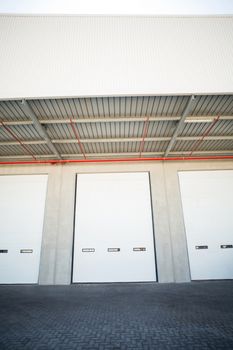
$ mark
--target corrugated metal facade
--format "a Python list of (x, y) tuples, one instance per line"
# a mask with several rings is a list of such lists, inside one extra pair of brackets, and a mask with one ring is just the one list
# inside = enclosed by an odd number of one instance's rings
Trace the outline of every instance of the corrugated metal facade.
[[(233, 16), (191, 16), (187, 17), (114, 16), (24, 16), (0, 15), (0, 48), (0, 73), (1, 80), (0, 89), (0, 99), (67, 97), (94, 96), (180, 95), (191, 94), (227, 94), (233, 92), (233, 44)], [(84, 101), (76, 105), (72, 103), (68, 109), (87, 117), (93, 113), (108, 114), (108, 99), (102, 99), (98, 105), (93, 101), (94, 111), (87, 109)], [(124, 98), (120, 107), (116, 99), (115, 113), (130, 113), (130, 107), (133, 114), (141, 112), (136, 105), (137, 98), (132, 100), (132, 105), (127, 104), (128, 110), (124, 109)], [(65, 111), (59, 111), (59, 102), (54, 111), (49, 102), (44, 108), (44, 115), (54, 113), (59, 114)], [(162, 113), (163, 105), (162, 99), (157, 113)], [(208, 108), (208, 101), (203, 97), (204, 105)], [(147, 103), (145, 98), (143, 109), (147, 109)]]

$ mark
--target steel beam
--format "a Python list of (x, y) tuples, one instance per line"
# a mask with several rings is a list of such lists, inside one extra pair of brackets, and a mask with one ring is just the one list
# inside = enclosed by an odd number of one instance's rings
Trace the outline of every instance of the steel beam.
[[(124, 152), (120, 153), (88, 153), (88, 158), (93, 158), (122, 157), (133, 157), (138, 156), (138, 152)], [(195, 151), (194, 154), (203, 155), (233, 155), (233, 150), (227, 150), (213, 151), (206, 150), (202, 151)], [(27, 159), (31, 157), (28, 155), (9, 155), (5, 156), (1, 155), (0, 159)], [(83, 159), (83, 155), (81, 154), (62, 154), (60, 155), (64, 158), (72, 158)], [(164, 152), (144, 152), (143, 151), (142, 156), (146, 157), (149, 156), (163, 156)], [(190, 154), (190, 151), (178, 151), (176, 152), (170, 152), (170, 155), (175, 156), (185, 156)], [(45, 158), (51, 159), (55, 155), (51, 154), (43, 155), (39, 155), (35, 154), (36, 159)]]
[(61, 157), (59, 153), (51, 141), (45, 129), (40, 123), (36, 115), (26, 100), (22, 100), (20, 103), (22, 108), (27, 116), (30, 117), (36, 129), (39, 134), (46, 142), (51, 151), (60, 159), (61, 159)]
[(182, 115), (180, 118), (175, 130), (171, 139), (164, 154), (164, 157), (167, 157), (174, 144), (176, 141), (176, 139), (184, 123), (184, 122), (190, 111), (191, 106), (195, 98), (192, 94), (189, 99), (184, 110)]
[[(147, 117), (143, 116), (141, 117), (114, 117), (98, 118), (100, 117), (92, 118), (72, 118), (72, 122), (76, 124), (99, 123), (107, 123), (130, 122), (146, 122)], [(185, 122), (194, 123), (209, 123), (211, 119), (217, 117), (215, 114), (215, 116), (211, 115), (212, 116), (187, 116)], [(54, 124), (70, 124), (70, 118), (66, 118), (62, 119), (37, 119), (41, 125)], [(162, 121), (175, 122), (180, 120), (180, 116), (153, 116), (155, 117), (150, 117), (149, 122), (158, 122)], [(16, 126), (31, 125), (34, 123), (30, 120), (7, 120), (3, 121), (5, 125), (12, 126)], [(220, 116), (219, 120), (233, 120), (233, 116), (231, 115), (225, 116)]]
[[(136, 142), (140, 142), (144, 139), (136, 137), (135, 138), (131, 137), (132, 138), (120, 138), (88, 139), (80, 139), (80, 142), (88, 144), (97, 143), (113, 143)], [(215, 135), (211, 136), (206, 136), (204, 141), (216, 141), (221, 140), (226, 141), (233, 140), (233, 135)], [(171, 140), (171, 137), (147, 137), (143, 140), (146, 142), (167, 142)], [(53, 139), (50, 141), (54, 144), (70, 144), (77, 143), (77, 139)], [(202, 139), (202, 136), (179, 136), (175, 139), (178, 141), (198, 141)], [(46, 140), (21, 140), (22, 144), (29, 145), (35, 145), (46, 144)], [(16, 141), (0, 141), (0, 146), (18, 146), (20, 142)]]

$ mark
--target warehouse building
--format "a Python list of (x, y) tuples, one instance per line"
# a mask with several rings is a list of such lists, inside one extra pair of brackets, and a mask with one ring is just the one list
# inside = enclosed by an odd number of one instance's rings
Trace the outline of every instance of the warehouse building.
[(44, 16), (0, 15), (0, 21), (0, 283), (5, 284), (22, 284), (26, 283), (55, 284), (106, 282), (187, 282), (192, 280), (233, 279), (233, 35), (233, 16), (150, 17), (86, 16)]

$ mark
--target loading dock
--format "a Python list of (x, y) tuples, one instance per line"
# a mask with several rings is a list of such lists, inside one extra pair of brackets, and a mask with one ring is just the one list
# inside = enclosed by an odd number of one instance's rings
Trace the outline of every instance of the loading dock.
[[(232, 80), (233, 72), (231, 44), (233, 33), (232, 16), (153, 16), (113, 17), (97, 16), (43, 16), (1, 15), (0, 22), (2, 33), (0, 40), (1, 81), (0, 89), (0, 176), (31, 176), (48, 174), (48, 190), (43, 202), (45, 206), (44, 226), (41, 219), (38, 243), (34, 247), (29, 237), (34, 235), (35, 222), (34, 215), (44, 210), (36, 210), (37, 201), (26, 200), (31, 186), (16, 185), (16, 197), (11, 193), (11, 185), (6, 194), (4, 185), (0, 186), (0, 202), (9, 206), (0, 212), (0, 258), (2, 262), (2, 283), (64, 284), (100, 281), (137, 281), (188, 282), (192, 279), (231, 278), (232, 236), (226, 236), (226, 232), (232, 232), (231, 214), (232, 180), (227, 181), (228, 189), (221, 190), (219, 184), (225, 184), (225, 178), (219, 181), (215, 190), (208, 179), (201, 194), (193, 179), (187, 191), (195, 188), (193, 200), (185, 202), (186, 192), (180, 193), (179, 172), (204, 172), (233, 171), (233, 97)], [(103, 191), (104, 185), (92, 189), (99, 195), (90, 201), (84, 198), (91, 196), (86, 177), (94, 179), (109, 174), (135, 174), (144, 173), (147, 180), (142, 180), (142, 191), (137, 201), (133, 178), (123, 192), (114, 190), (120, 179), (106, 180), (109, 191)], [(199, 214), (192, 207), (205, 192), (207, 205)], [(11, 258), (10, 233), (12, 225), (12, 243), (17, 242), (16, 255)], [(26, 263), (21, 271), (16, 271), (23, 259)], [(37, 257), (35, 265), (27, 264), (33, 257)], [(26, 269), (31, 269), (31, 276), (24, 277)], [(27, 213), (19, 216), (18, 208)], [(108, 203), (112, 206), (115, 210), (109, 210)], [(192, 263), (192, 254), (197, 257)], [(23, 223), (16, 220), (25, 218)], [(213, 215), (209, 209), (218, 213)], [(128, 198), (134, 198), (131, 204)], [(136, 231), (141, 226), (144, 230)], [(41, 255), (38, 249), (41, 244)]]

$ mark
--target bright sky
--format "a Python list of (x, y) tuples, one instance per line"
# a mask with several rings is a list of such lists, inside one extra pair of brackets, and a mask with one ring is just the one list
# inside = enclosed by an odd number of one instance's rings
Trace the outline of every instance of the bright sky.
[(138, 15), (169, 14), (173, 15), (182, 14), (233, 14), (233, 0), (0, 0), (0, 13), (32, 13), (65, 14), (103, 14)]

